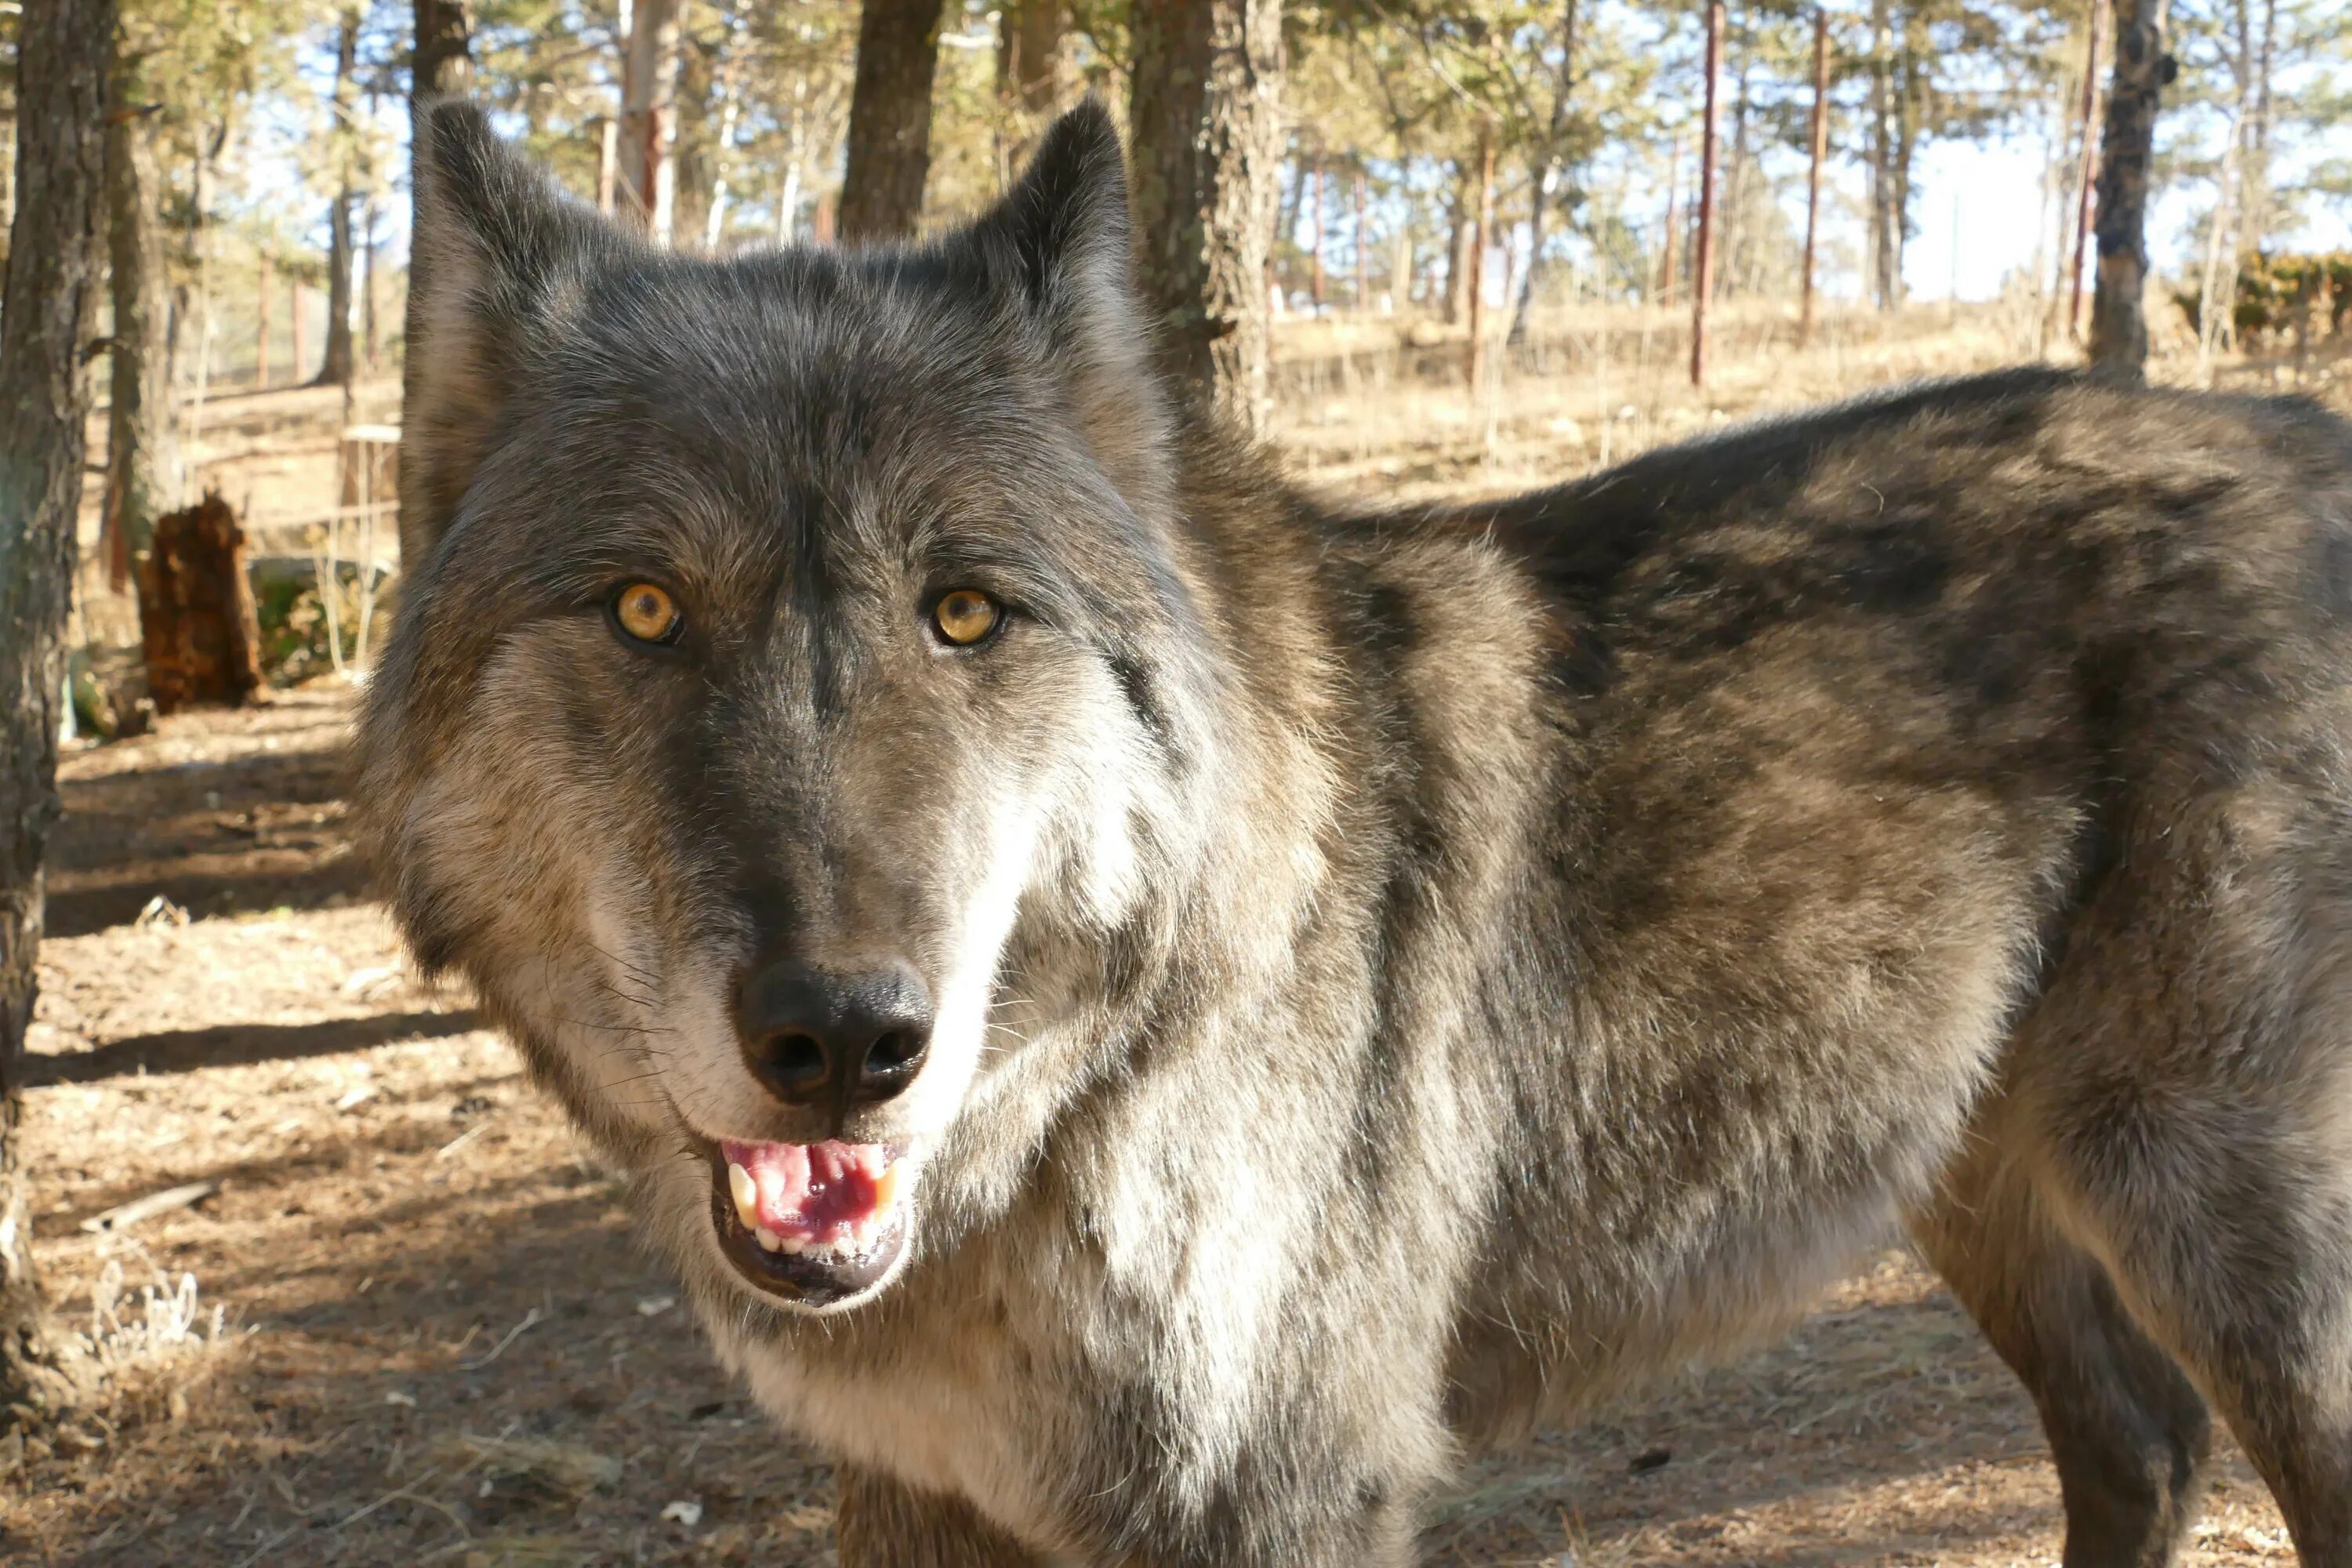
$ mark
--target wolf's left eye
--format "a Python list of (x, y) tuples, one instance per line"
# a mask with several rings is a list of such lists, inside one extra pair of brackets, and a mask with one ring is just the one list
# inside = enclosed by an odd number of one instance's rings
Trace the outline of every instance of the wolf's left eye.
[(997, 628), (1003, 618), (1003, 608), (986, 594), (973, 589), (958, 589), (942, 595), (933, 608), (933, 623), (941, 638), (959, 647), (980, 643)]
[(656, 584), (641, 582), (625, 585), (613, 600), (612, 612), (615, 623), (626, 636), (646, 644), (663, 645), (674, 643), (683, 630), (684, 616), (671, 594)]

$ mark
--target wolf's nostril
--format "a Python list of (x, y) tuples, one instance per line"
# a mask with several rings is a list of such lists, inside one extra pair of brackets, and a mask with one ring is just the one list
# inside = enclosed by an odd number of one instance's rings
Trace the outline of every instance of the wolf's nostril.
[(826, 1054), (817, 1039), (804, 1033), (790, 1032), (772, 1037), (764, 1043), (761, 1077), (784, 1098), (794, 1100), (819, 1098), (829, 1074)]
[(906, 1066), (919, 1054), (919, 1048), (909, 1035), (902, 1031), (892, 1031), (880, 1036), (867, 1054), (867, 1070), (887, 1070)]

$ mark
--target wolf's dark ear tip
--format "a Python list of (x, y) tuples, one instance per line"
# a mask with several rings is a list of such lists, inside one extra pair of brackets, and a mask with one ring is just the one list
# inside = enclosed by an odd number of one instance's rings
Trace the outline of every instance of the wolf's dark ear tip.
[(458, 97), (441, 97), (427, 102), (418, 121), (424, 145), (416, 151), (415, 163), (445, 176), (481, 159), (485, 149), (498, 141), (483, 109), (472, 100)]
[(1098, 100), (1089, 97), (1057, 118), (1048, 131), (1034, 158), (1037, 168), (1060, 172), (1077, 183), (1093, 183), (1109, 177), (1124, 178), (1123, 151), (1116, 124), (1107, 108)]

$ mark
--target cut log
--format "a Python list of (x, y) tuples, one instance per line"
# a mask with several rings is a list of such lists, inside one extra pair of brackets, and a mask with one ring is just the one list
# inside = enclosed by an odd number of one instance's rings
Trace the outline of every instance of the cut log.
[(198, 505), (159, 518), (140, 579), (140, 615), (143, 654), (150, 690), (159, 714), (197, 705), (241, 705), (250, 700), (262, 685), (256, 606), (246, 573), (246, 540), (234, 511), (217, 492), (208, 491)]

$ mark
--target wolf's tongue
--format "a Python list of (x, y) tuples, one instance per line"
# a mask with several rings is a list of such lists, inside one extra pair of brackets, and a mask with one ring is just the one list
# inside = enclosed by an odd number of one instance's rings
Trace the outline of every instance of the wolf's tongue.
[(767, 1232), (797, 1252), (803, 1247), (864, 1242), (888, 1213), (896, 1198), (898, 1177), (890, 1151), (881, 1144), (858, 1145), (830, 1142), (811, 1145), (730, 1141), (720, 1142), (730, 1194), (738, 1217), (748, 1230)]

